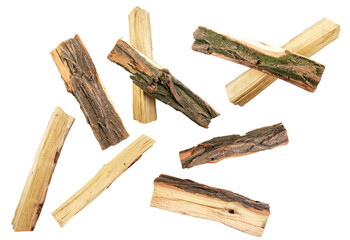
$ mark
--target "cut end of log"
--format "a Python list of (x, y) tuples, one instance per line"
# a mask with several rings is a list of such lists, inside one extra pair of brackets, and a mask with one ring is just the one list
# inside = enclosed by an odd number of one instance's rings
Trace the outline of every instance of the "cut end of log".
[(57, 107), (52, 114), (36, 154), (30, 173), (28, 177), (19, 202), (12, 222), (14, 231), (33, 231), (35, 227), (45, 201), (48, 188), (62, 148), (67, 135), (75, 119), (67, 114), (59, 107)]
[(162, 174), (154, 180), (154, 190), (151, 203), (151, 206), (165, 210), (200, 218), (207, 219), (219, 222), (243, 232), (260, 237), (262, 235), (270, 213), (270, 208), (268, 204), (253, 200), (227, 190), (211, 187), (186, 179), (181, 179)]
[(84, 114), (88, 124), (89, 124), (102, 150), (104, 150), (113, 145), (115, 145), (129, 136), (106, 91), (97, 73), (96, 69), (88, 52), (78, 35), (75, 35), (75, 37), (62, 42), (50, 53), (60, 73), (68, 92), (72, 93), (80, 105), (80, 107)]
[(132, 74), (131, 78), (136, 85), (149, 95), (171, 106), (176, 110), (181, 112), (197, 124), (207, 129), (211, 120), (219, 115), (212, 107), (173, 76), (167, 69), (163, 68), (134, 47), (120, 38), (108, 56), (109, 60), (119, 65)]
[(221, 137), (217, 137), (199, 144), (195, 147), (184, 150), (179, 153), (182, 168), (189, 168), (206, 163), (215, 163), (224, 159), (232, 157), (237, 157), (247, 155), (252, 153), (270, 149), (288, 144), (288, 137), (287, 132), (282, 123), (278, 124), (253, 130), (247, 133), (243, 136), (237, 135), (230, 135)]

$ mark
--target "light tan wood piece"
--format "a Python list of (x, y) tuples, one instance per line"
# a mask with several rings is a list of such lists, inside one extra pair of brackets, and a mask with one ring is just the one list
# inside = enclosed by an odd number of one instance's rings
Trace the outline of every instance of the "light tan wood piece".
[(117, 178), (140, 158), (144, 152), (150, 148), (154, 144), (154, 140), (144, 135), (143, 135), (137, 139), (108, 163), (102, 167), (102, 168), (92, 179), (70, 198), (52, 213), (52, 214), (62, 228), (75, 214), (76, 214), (91, 202), (97, 197), (113, 183)]
[[(303, 32), (283, 46), (281, 47), (306, 57), (310, 57), (333, 41), (339, 37), (340, 26), (328, 19), (324, 18)], [(226, 90), (229, 101), (236, 105), (244, 106), (248, 102), (256, 96), (277, 79), (276, 77), (269, 75), (253, 69), (250, 69), (228, 84), (226, 86)]]
[(222, 189), (211, 187), (186, 179), (180, 179), (162, 174), (154, 180), (154, 189), (151, 206), (166, 210), (191, 216), (216, 221), (246, 233), (256, 236), (262, 236), (266, 223), (270, 214), (269, 205), (261, 202), (255, 201), (235, 193)]
[(37, 221), (44, 203), (49, 184), (57, 162), (66, 137), (75, 119), (68, 115), (59, 107), (57, 107), (52, 114), (42, 139), (36, 154), (30, 173), (28, 177), (19, 202), (12, 222), (14, 231), (30, 231), (34, 230)]
[[(151, 33), (150, 16), (148, 12), (136, 6), (129, 15), (129, 29), (130, 43), (144, 54), (151, 59), (153, 58), (152, 53), (152, 40)], [(157, 119), (155, 98), (151, 97), (140, 88), (137, 85), (133, 84), (133, 115), (134, 119), (142, 123), (148, 123), (156, 120)]]

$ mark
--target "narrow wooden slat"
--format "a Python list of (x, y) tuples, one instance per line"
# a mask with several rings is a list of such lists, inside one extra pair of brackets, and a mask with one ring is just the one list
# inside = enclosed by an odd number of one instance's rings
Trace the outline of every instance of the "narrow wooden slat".
[(28, 177), (15, 213), (12, 223), (14, 231), (30, 231), (34, 230), (37, 221), (39, 217), (45, 200), (49, 185), (51, 179), (66, 137), (75, 119), (68, 115), (59, 107), (57, 107), (52, 114), (43, 136), (35, 157), (30, 173)]
[[(151, 33), (150, 14), (146, 11), (136, 6), (129, 15), (129, 29), (130, 43), (148, 57), (152, 60), (152, 38)], [(140, 88), (137, 85), (133, 84), (133, 115), (134, 119), (142, 123), (148, 123), (156, 120), (157, 119), (155, 99), (147, 94)]]
[(85, 185), (77, 192), (71, 197), (52, 213), (52, 214), (62, 228), (75, 214), (76, 214), (101, 194), (105, 190), (125, 171), (130, 167), (141, 157), (143, 153), (147, 150), (154, 144), (154, 140), (144, 135), (143, 135), (137, 139), (108, 163), (102, 167), (102, 169)]

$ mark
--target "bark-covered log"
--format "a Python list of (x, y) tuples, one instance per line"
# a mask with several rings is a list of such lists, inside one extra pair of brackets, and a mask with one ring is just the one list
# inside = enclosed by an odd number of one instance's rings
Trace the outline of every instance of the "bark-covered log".
[(232, 157), (236, 157), (253, 153), (274, 148), (279, 146), (288, 144), (288, 136), (286, 130), (282, 124), (278, 124), (261, 128), (250, 131), (243, 136), (237, 135), (232, 135), (214, 138), (189, 149), (181, 151), (179, 154), (182, 166), (182, 168), (191, 168), (191, 167), (206, 163), (214, 163), (226, 158)]
[[(314, 24), (282, 46), (285, 49), (307, 57), (310, 57), (317, 52), (338, 38), (340, 30), (340, 26), (326, 18), (324, 18)], [(229, 101), (236, 105), (243, 106), (256, 96), (276, 80), (278, 78), (253, 69), (249, 69), (234, 80), (226, 85), (226, 90)]]
[(203, 27), (199, 27), (194, 33), (195, 41), (192, 46), (192, 49), (201, 53), (214, 55), (236, 63), (238, 63), (274, 76), (284, 80), (311, 92), (315, 91), (320, 81), (325, 67), (322, 65), (303, 56), (296, 54), (284, 49), (270, 46), (260, 42), (243, 39), (236, 37), (225, 35)]
[(111, 146), (116, 144), (125, 139), (129, 136), (108, 95), (102, 84), (96, 71), (95, 67), (89, 54), (78, 35), (63, 42), (55, 49), (51, 53), (52, 56), (61, 74), (68, 92), (72, 93), (79, 103), (88, 123), (91, 127), (95, 136), (103, 150)]
[(167, 69), (163, 68), (157, 64), (151, 59), (146, 56), (123, 40), (119, 39), (113, 49), (108, 56), (108, 59), (123, 67), (126, 70), (133, 74), (131, 78), (135, 84), (148, 94), (169, 105), (178, 111), (180, 111), (197, 124), (203, 127), (207, 128), (211, 120), (219, 115), (213, 108), (173, 76), (170, 73)]
[(14, 231), (33, 231), (39, 217), (44, 204), (49, 185), (65, 140), (74, 121), (74, 118), (68, 115), (59, 107), (57, 107), (52, 114), (38, 149), (29, 175), (26, 182), (12, 222)]
[(255, 201), (243, 196), (227, 190), (211, 187), (186, 179), (180, 179), (162, 174), (154, 180), (154, 189), (151, 206), (166, 210), (191, 216), (220, 222), (228, 226), (249, 234), (260, 237), (263, 233), (267, 221), (270, 214), (269, 205), (261, 202)]

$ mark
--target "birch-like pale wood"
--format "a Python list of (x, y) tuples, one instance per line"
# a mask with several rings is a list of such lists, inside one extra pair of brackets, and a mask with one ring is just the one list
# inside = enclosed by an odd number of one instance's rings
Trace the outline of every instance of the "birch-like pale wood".
[(205, 219), (216, 221), (238, 230), (258, 237), (262, 236), (264, 229), (270, 214), (269, 205), (261, 202), (255, 201), (241, 195), (222, 189), (211, 187), (186, 179), (180, 179), (162, 174), (154, 180), (154, 187), (153, 196), (151, 202), (151, 206), (165, 210)]
[(14, 231), (30, 231), (34, 230), (37, 221), (40, 215), (47, 193), (49, 184), (59, 157), (66, 137), (74, 121), (74, 118), (68, 115), (59, 107), (57, 107), (52, 114), (36, 154), (30, 173), (28, 177), (19, 202), (12, 222)]
[(260, 42), (220, 33), (204, 27), (199, 27), (193, 34), (195, 40), (192, 46), (192, 50), (207, 54), (212, 55), (258, 70), (286, 81), (311, 92), (315, 91), (320, 81), (325, 68), (323, 65), (305, 57), (297, 54), (285, 49), (268, 45)]
[[(152, 38), (151, 33), (150, 14), (146, 11), (136, 6), (129, 15), (129, 31), (130, 43), (144, 54), (151, 59), (153, 58), (152, 53)], [(142, 123), (148, 123), (156, 120), (157, 119), (155, 98), (151, 97), (140, 88), (137, 85), (133, 84), (133, 118), (138, 121)]]
[(288, 137), (287, 132), (282, 123), (260, 128), (250, 131), (242, 136), (237, 134), (213, 138), (213, 139), (203, 142), (194, 147), (184, 150), (179, 153), (182, 168), (189, 168), (206, 163), (215, 163), (226, 158), (243, 156), (257, 152), (271, 149), (288, 144)]
[[(283, 48), (304, 56), (310, 57), (336, 39), (337, 39), (340, 31), (340, 26), (328, 19), (324, 18), (318, 22), (281, 47)], [(236, 105), (243, 106), (256, 96), (276, 80), (277, 78), (254, 69), (250, 69), (231, 82), (226, 85), (226, 91), (230, 102)]]
[(66, 88), (68, 92), (72, 93), (78, 102), (83, 113), (95, 136), (99, 143), (102, 150), (106, 149), (110, 146), (115, 145), (129, 136), (106, 91), (97, 73), (96, 69), (88, 52), (78, 35), (63, 42), (55, 49), (50, 53), (65, 83)]
[(109, 60), (119, 65), (132, 74), (130, 77), (136, 85), (138, 85), (143, 91), (175, 109), (175, 110), (180, 111), (190, 119), (201, 126), (207, 128), (212, 119), (220, 115), (211, 106), (188, 88), (171, 74), (168, 69), (163, 68), (134, 47), (122, 39), (119, 39), (108, 56)]
[(155, 141), (147, 136), (143, 135), (137, 139), (108, 163), (102, 167), (102, 168), (92, 179), (70, 198), (52, 213), (52, 214), (62, 228), (75, 214), (76, 214), (91, 202), (97, 197), (113, 183), (117, 178), (140, 158), (144, 152), (150, 148), (154, 143)]

